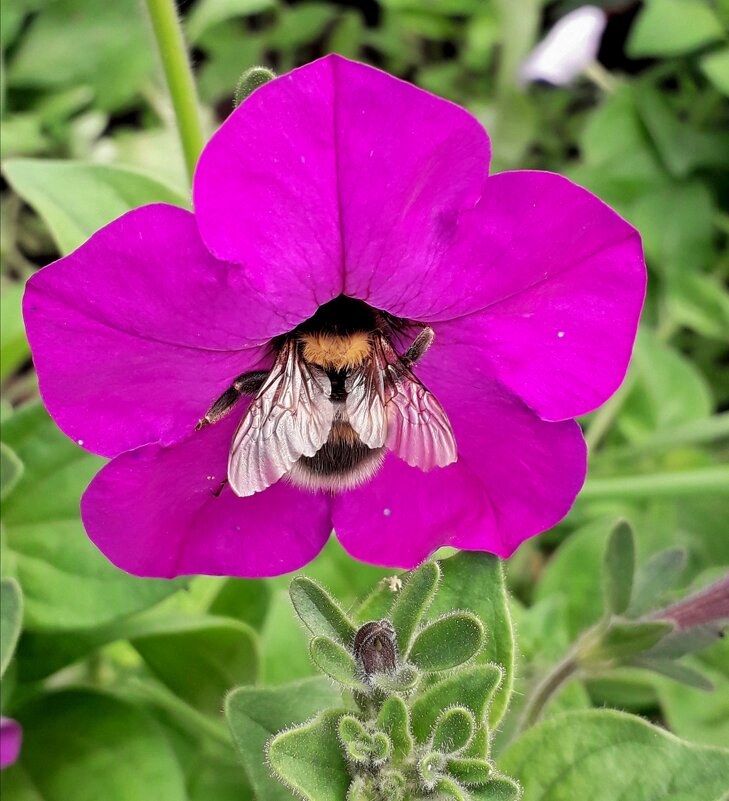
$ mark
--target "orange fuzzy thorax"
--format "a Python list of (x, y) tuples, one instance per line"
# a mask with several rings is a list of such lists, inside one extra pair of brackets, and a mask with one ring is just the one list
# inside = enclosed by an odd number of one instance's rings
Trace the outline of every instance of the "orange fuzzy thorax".
[(346, 367), (353, 368), (360, 366), (371, 354), (371, 344), (369, 335), (364, 332), (346, 335), (333, 335), (324, 333), (308, 334), (302, 334), (300, 338), (303, 345), (303, 356), (306, 361), (320, 366), (325, 369), (331, 369), (340, 370)]

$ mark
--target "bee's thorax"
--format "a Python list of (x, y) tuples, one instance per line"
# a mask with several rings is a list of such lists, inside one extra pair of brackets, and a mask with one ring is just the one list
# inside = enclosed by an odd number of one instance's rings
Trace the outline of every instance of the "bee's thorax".
[(369, 333), (363, 331), (346, 334), (331, 334), (322, 332), (314, 333), (302, 333), (298, 335), (302, 345), (302, 354), (305, 361), (315, 364), (326, 370), (334, 370), (353, 369), (362, 365), (371, 356), (371, 337)]

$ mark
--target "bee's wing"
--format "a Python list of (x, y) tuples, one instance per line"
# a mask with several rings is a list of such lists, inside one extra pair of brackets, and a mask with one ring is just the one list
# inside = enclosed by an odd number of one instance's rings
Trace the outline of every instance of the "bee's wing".
[(345, 406), (349, 423), (364, 444), (373, 449), (382, 447), (386, 441), (387, 432), (385, 402), (384, 372), (379, 362), (375, 359), (371, 359), (363, 365), (350, 373), (345, 381), (346, 399)]
[(457, 447), (451, 426), (446, 413), (436, 398), (401, 361), (385, 337), (379, 337), (374, 350), (376, 359), (382, 366), (385, 391), (385, 408), (387, 416), (387, 448), (410, 465), (428, 471), (435, 467), (445, 467), (457, 460)]
[(313, 456), (326, 442), (332, 425), (334, 410), (330, 399), (331, 385), (326, 373), (318, 367), (308, 364), (300, 358), (295, 340), (291, 339), (283, 347), (269, 375), (238, 426), (232, 442), (228, 465), (228, 481), (236, 495), (246, 497), (262, 490), (276, 482), (289, 471), (301, 456)]

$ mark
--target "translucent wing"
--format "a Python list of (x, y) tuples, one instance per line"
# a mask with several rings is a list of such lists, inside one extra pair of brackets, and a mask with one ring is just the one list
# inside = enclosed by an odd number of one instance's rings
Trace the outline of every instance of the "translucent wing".
[(291, 339), (283, 346), (269, 375), (238, 426), (232, 442), (228, 465), (228, 482), (237, 496), (246, 497), (265, 489), (285, 475), (302, 456), (312, 456), (326, 443), (332, 425), (334, 408), (330, 399), (331, 385), (326, 373), (317, 367), (309, 365), (300, 358), (295, 340)]
[(384, 373), (381, 365), (376, 359), (372, 359), (348, 375), (345, 382), (346, 398), (345, 406), (349, 423), (364, 444), (373, 449), (382, 447), (386, 443), (387, 431), (385, 401)]
[(379, 337), (375, 346), (375, 361), (381, 365), (384, 378), (385, 406), (387, 417), (387, 448), (410, 465), (428, 471), (435, 467), (445, 467), (457, 460), (457, 447), (450, 423), (444, 410), (436, 398), (401, 361), (385, 337)]

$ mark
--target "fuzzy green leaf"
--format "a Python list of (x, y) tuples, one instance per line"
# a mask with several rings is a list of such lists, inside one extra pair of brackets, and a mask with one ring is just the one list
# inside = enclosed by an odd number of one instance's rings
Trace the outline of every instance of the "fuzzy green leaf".
[(440, 752), (448, 754), (458, 752), (467, 746), (473, 735), (475, 727), (475, 721), (471, 711), (463, 707), (455, 707), (445, 711), (438, 719), (434, 727), (432, 744), (434, 749)]
[(259, 66), (255, 66), (248, 69), (240, 78), (237, 84), (234, 95), (235, 105), (238, 106), (243, 102), (257, 89), (275, 78), (277, 74), (268, 68)]
[(12, 578), (3, 578), (0, 584), (0, 676), (4, 675), (6, 669), (13, 655), (21, 631), (23, 612), (23, 601), (21, 589), (16, 580)]
[(474, 656), (482, 646), (484, 638), (484, 631), (482, 623), (474, 614), (455, 612), (431, 622), (417, 634), (410, 650), (409, 661), (425, 672), (435, 672), (452, 669), (466, 662)]
[(667, 659), (651, 659), (647, 657), (637, 657), (628, 664), (642, 668), (670, 678), (681, 684), (710, 693), (715, 690), (714, 684), (705, 676), (697, 670), (681, 663)]
[[(632, 715), (612, 710), (592, 710), (561, 714), (530, 729), (508, 748), (499, 761), (500, 768), (521, 781), (527, 801), (552, 801), (558, 799), (593, 799), (598, 787), (600, 801), (724, 801), (729, 783), (729, 750), (690, 744)], [(476, 792), (474, 798), (482, 798)]]
[(469, 801), (468, 796), (462, 787), (455, 781), (447, 777), (441, 777), (436, 781), (435, 788), (435, 792), (439, 794), (445, 799), (453, 799), (453, 801)]
[(338, 722), (338, 731), (340, 739), (345, 745), (353, 742), (370, 740), (370, 736), (364, 727), (360, 720), (350, 715), (343, 715)]
[(635, 618), (659, 607), (664, 597), (674, 586), (685, 568), (687, 559), (687, 551), (682, 548), (672, 548), (658, 552), (636, 571), (634, 588), (628, 612), (629, 617)]
[[(516, 801), (522, 797), (522, 791), (519, 784), (506, 776), (494, 776), (485, 784), (469, 788), (469, 793), (471, 797), (472, 801)], [(565, 797), (565, 801), (573, 801), (573, 797)]]
[(604, 634), (597, 645), (586, 655), (587, 661), (618, 660), (649, 650), (674, 630), (674, 624), (668, 621), (653, 621), (649, 622), (636, 622), (614, 623)]
[(392, 673), (382, 672), (374, 674), (371, 679), (373, 685), (386, 693), (407, 693), (413, 690), (416, 686), (420, 678), (420, 673), (414, 668), (410, 666), (404, 666), (399, 670)]
[(449, 676), (426, 690), (413, 703), (411, 708), (412, 730), (417, 741), (423, 743), (427, 741), (437, 719), (447, 708), (458, 705), (469, 709), (479, 725), (483, 721), (489, 704), (502, 679), (502, 671), (497, 665), (474, 665), (456, 674)]
[(413, 636), (421, 620), (431, 604), (436, 593), (440, 576), (440, 567), (436, 562), (430, 561), (423, 564), (405, 578), (403, 586), (393, 603), (390, 613), (390, 620), (395, 630), (399, 651), (403, 659), (407, 657)]
[(486, 644), (476, 658), (479, 663), (496, 663), (504, 668), (503, 679), (489, 709), (489, 723), (495, 727), (504, 715), (509, 702), (513, 678), (514, 642), (509, 604), (506, 592), (502, 561), (497, 557), (485, 553), (462, 551), (441, 562), (442, 579), (430, 612), (433, 617), (450, 612), (455, 609), (466, 610), (475, 614), (484, 625), (487, 636)]
[(307, 801), (341, 801), (346, 795), (350, 782), (350, 776), (337, 737), (337, 723), (340, 713), (329, 711), (322, 713), (310, 722), (283, 732), (273, 737), (266, 748), (270, 767), (279, 778), (298, 795)]
[(446, 763), (442, 754), (430, 752), (424, 755), (418, 760), (417, 767), (418, 773), (425, 787), (429, 789), (433, 789)]
[(606, 606), (609, 612), (619, 616), (625, 612), (630, 604), (633, 586), (635, 567), (635, 540), (632, 528), (626, 521), (619, 521), (610, 534), (604, 559), (603, 576), (605, 587)]
[(387, 735), (392, 743), (394, 759), (400, 763), (411, 754), (413, 747), (413, 741), (410, 733), (408, 708), (400, 696), (391, 696), (383, 704), (377, 718), (377, 727)]
[(448, 761), (447, 766), (450, 773), (461, 783), (467, 786), (485, 784), (490, 780), (492, 772), (491, 766), (486, 760), (471, 758), (455, 758)]
[(315, 637), (310, 644), (310, 656), (319, 669), (331, 678), (346, 687), (353, 689), (361, 689), (362, 685), (357, 676), (357, 670), (355, 662), (351, 654), (341, 646), (327, 637)]
[[(324, 678), (314, 678), (273, 688), (243, 687), (231, 692), (225, 701), (225, 711), (234, 741), (256, 797), (272, 801), (291, 801), (291, 792), (272, 777), (265, 760), (265, 743), (275, 734), (292, 725), (304, 723), (319, 711), (336, 705), (341, 702), (340, 693)], [(344, 797), (344, 790), (339, 798)]]
[(307, 577), (300, 576), (293, 579), (289, 588), (291, 599), (295, 610), (303, 622), (313, 635), (332, 638), (347, 648), (351, 647), (356, 631), (355, 627), (332, 597), (318, 583)]

